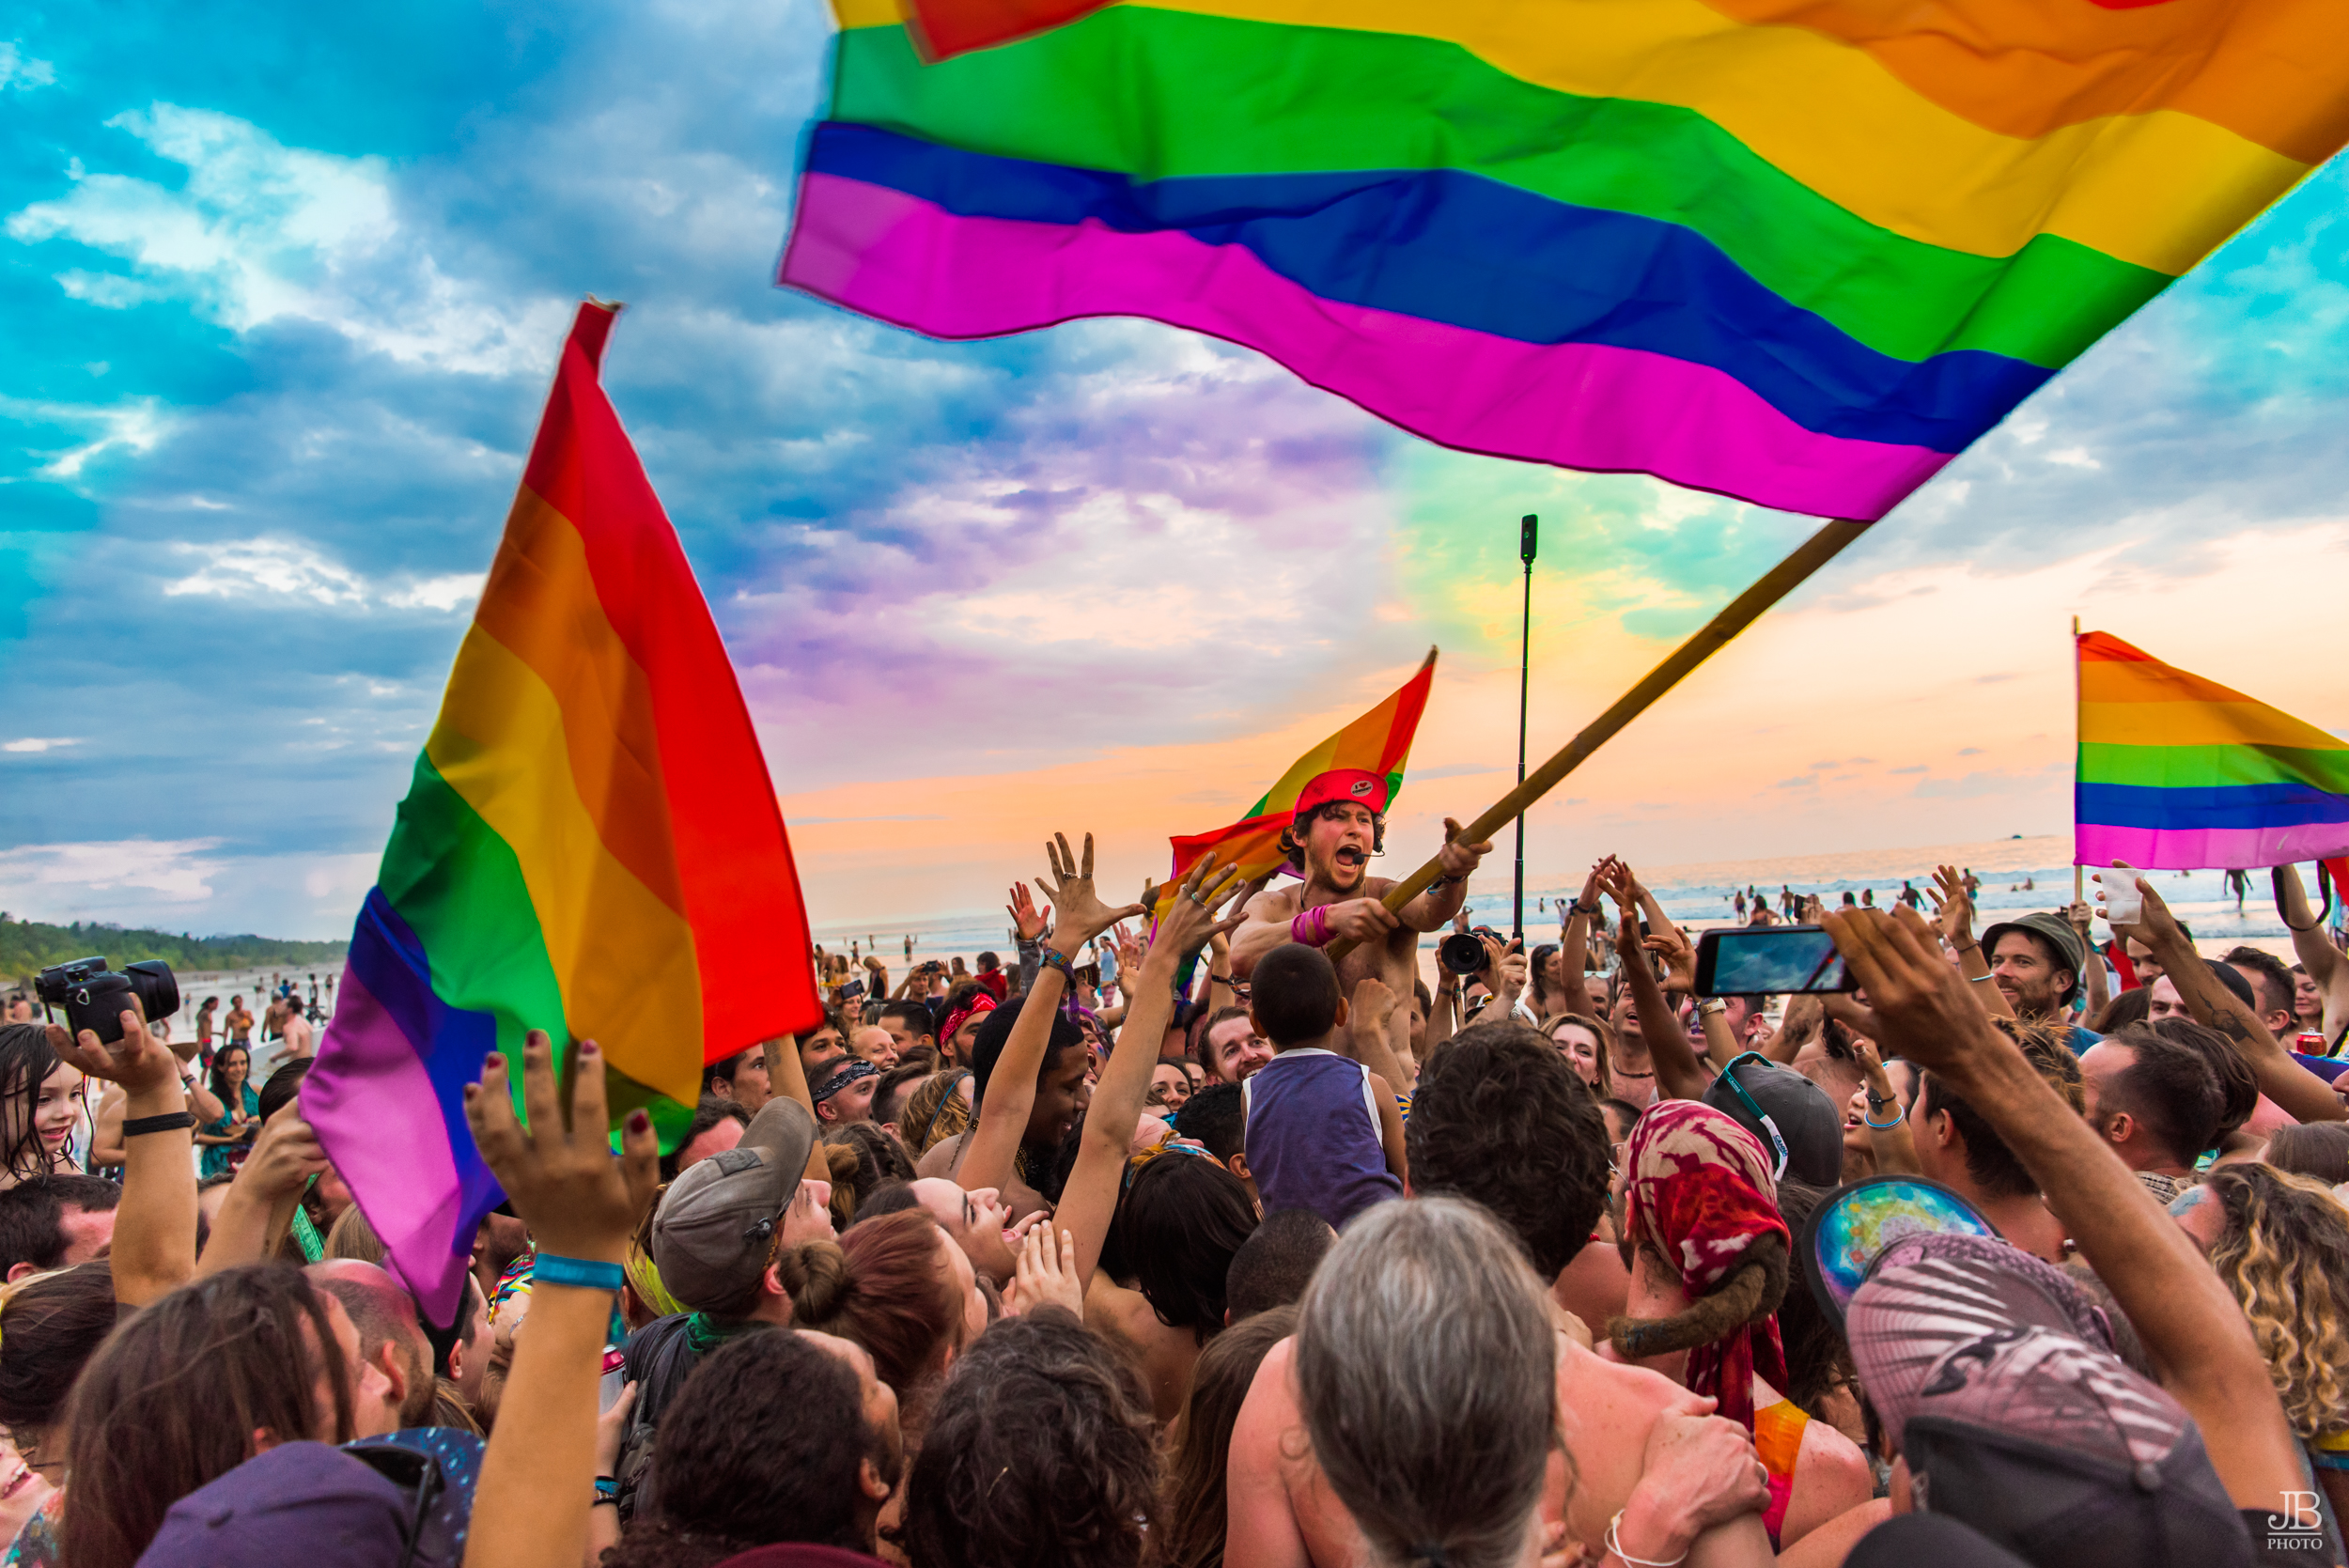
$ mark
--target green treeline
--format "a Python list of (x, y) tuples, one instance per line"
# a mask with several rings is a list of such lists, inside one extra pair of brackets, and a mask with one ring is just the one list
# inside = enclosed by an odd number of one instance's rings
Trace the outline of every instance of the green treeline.
[(27, 986), (39, 969), (92, 955), (104, 955), (117, 969), (126, 963), (161, 958), (178, 971), (226, 970), (267, 966), (322, 966), (340, 961), (347, 946), (343, 941), (274, 939), (249, 934), (206, 938), (93, 923), (62, 925), (19, 920), (0, 912), (0, 983)]

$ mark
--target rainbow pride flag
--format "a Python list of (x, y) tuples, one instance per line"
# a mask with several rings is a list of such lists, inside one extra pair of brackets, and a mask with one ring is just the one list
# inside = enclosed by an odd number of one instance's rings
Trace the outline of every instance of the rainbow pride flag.
[[(893, 0), (832, 0), (839, 23), (830, 116), (814, 132), (779, 282), (934, 337), (978, 338), (1101, 315), (1140, 315), (1247, 345), (1401, 427), (1448, 446), (1593, 471), (1636, 471), (1794, 512), (1874, 520), (1979, 437), (2043, 382), (2349, 140), (2349, 36), (2335, 0), (1946, 0), (1934, 6), (1723, 0), (1167, 0), (1111, 5), (1019, 41), (926, 65)], [(1083, 7), (1056, 0), (911, 0), (929, 31), (997, 39)]]
[(2106, 632), (2078, 635), (2078, 753), (2076, 789), (2076, 864), (2105, 865), (2117, 860), (2145, 869), (2247, 869), (2338, 857), (2349, 851), (2349, 742), (2219, 684), (2168, 665)]
[(1218, 856), (1218, 866), (1238, 863), (1243, 882), (1271, 877), (1285, 861), (1278, 840), (1293, 819), (1296, 802), (1305, 786), (1327, 772), (1348, 770), (1377, 774), (1385, 779), (1388, 810), (1402, 786), (1409, 749), (1428, 698), (1438, 654), (1433, 647), (1415, 675), (1392, 694), (1299, 757), (1269, 790), (1233, 825), (1205, 834), (1172, 838), (1173, 872), (1160, 893), (1153, 917), (1162, 914), (1190, 870), (1210, 850)]
[(492, 1050), (508, 1056), (517, 1091), (524, 1032), (544, 1029), (561, 1049), (592, 1037), (605, 1055), (615, 1111), (649, 1104), (673, 1137), (697, 1097), (702, 1065), (818, 1018), (803, 906), (779, 806), (731, 665), (677, 536), (599, 380), (599, 359), (616, 310), (589, 302), (580, 308), (501, 544), (352, 938), (341, 995), (303, 1092), (304, 1111), (402, 1277), (439, 1323), (455, 1312), (478, 1222), (503, 1197), (471, 1140), (461, 1095)]

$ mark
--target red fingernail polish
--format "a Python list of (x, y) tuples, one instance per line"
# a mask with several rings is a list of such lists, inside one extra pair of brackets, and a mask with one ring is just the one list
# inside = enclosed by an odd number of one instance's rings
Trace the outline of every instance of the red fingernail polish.
[(578, 1054), (583, 1057), (597, 1055), (598, 1048), (594, 1040), (583, 1040), (578, 1047)]
[(639, 1109), (630, 1113), (628, 1122), (630, 1132), (641, 1133), (649, 1128), (649, 1116), (646, 1110)]

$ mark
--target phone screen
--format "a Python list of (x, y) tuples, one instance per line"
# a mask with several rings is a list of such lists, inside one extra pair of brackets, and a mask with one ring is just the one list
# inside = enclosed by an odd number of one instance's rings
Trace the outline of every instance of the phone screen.
[(850, 980), (840, 987), (840, 997), (843, 1001), (859, 999), (864, 995), (865, 989), (864, 983), (861, 980)]
[(1697, 985), (1703, 994), (1719, 996), (1847, 991), (1857, 988), (1828, 934), (1821, 927), (1795, 925), (1706, 931), (1700, 940)]

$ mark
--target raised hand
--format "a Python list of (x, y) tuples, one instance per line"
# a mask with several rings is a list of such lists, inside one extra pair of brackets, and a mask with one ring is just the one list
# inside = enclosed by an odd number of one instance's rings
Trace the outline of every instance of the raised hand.
[(1237, 864), (1218, 867), (1212, 851), (1190, 871), (1150, 940), (1150, 955), (1172, 955), (1179, 961), (1196, 952), (1217, 932), (1229, 933), (1244, 917), (1235, 911), (1228, 919), (1221, 912), (1235, 901), (1242, 890)]
[(1139, 980), (1147, 954), (1147, 940), (1141, 932), (1129, 930), (1121, 923), (1112, 932), (1116, 959), (1115, 985), (1129, 1003), (1137, 997)]
[(278, 1110), (259, 1130), (253, 1148), (234, 1179), (235, 1185), (251, 1188), (257, 1196), (272, 1202), (297, 1194), (311, 1176), (324, 1172), (330, 1164), (313, 1127), (303, 1118), (298, 1097)]
[(1937, 868), (1934, 877), (1935, 887), (1927, 891), (1935, 902), (1940, 934), (1952, 949), (1961, 951), (1971, 943), (1972, 901), (1965, 890), (1963, 877), (1955, 867), (1944, 863)]
[(1667, 991), (1676, 991), (1690, 995), (1695, 995), (1695, 949), (1679, 928), (1669, 923), (1643, 939), (1641, 945), (1662, 962), (1666, 970), (1661, 983)]
[(465, 1087), (465, 1110), (477, 1147), (542, 1252), (593, 1261), (621, 1263), (639, 1217), (653, 1199), (659, 1181), (657, 1140), (647, 1114), (640, 1109), (629, 1114), (622, 1134), (623, 1153), (615, 1158), (609, 1147), (604, 1059), (594, 1041), (578, 1042), (567, 1097), (559, 1084), (548, 1034), (533, 1029), (526, 1036), (523, 1051), (523, 1098), (530, 1123), (525, 1128), (514, 1114), (505, 1057), (493, 1052), (484, 1064), (481, 1081)]
[(1481, 940), (1487, 955), (1486, 975), (1501, 1016), (1505, 1016), (1527, 986), (1530, 974), (1530, 963), (1523, 952), (1522, 938), (1513, 938), (1504, 945), (1494, 937), (1482, 937)]
[(179, 1081), (179, 1063), (168, 1048), (150, 1034), (135, 1003), (119, 1014), (122, 1034), (113, 1043), (101, 1043), (92, 1030), (82, 1030), (76, 1039), (62, 1025), (46, 1025), (45, 1039), (57, 1056), (87, 1076), (122, 1084), (127, 1095), (136, 1095)]
[(2138, 922), (2111, 922), (2116, 936), (2135, 939), (2151, 948), (2165, 939), (2184, 939), (2184, 934), (2151, 881), (2136, 870), (2106, 867), (2092, 874), (2098, 886), (2096, 900), (2101, 907), (2105, 902), (2108, 886), (2118, 886), (2121, 877), (2134, 880), (2143, 904)]
[(1046, 1306), (1059, 1306), (1080, 1319), (1083, 1317), (1083, 1293), (1077, 1265), (1077, 1250), (1072, 1235), (1047, 1223), (1029, 1230), (1020, 1248), (1014, 1277), (1003, 1291), (1003, 1313), (1007, 1318), (1025, 1314)]
[(1147, 905), (1134, 904), (1113, 908), (1100, 902), (1094, 888), (1095, 846), (1091, 833), (1084, 836), (1081, 861), (1071, 850), (1065, 834), (1057, 834), (1046, 846), (1050, 866), (1050, 880), (1039, 877), (1039, 883), (1058, 911), (1057, 944), (1064, 953), (1074, 954), (1083, 943), (1122, 920), (1148, 913)]
[(1464, 826), (1456, 820), (1446, 816), (1444, 820), (1445, 841), (1438, 855), (1446, 877), (1455, 878), (1467, 876), (1475, 870), (1483, 858), (1492, 852), (1493, 845), (1489, 840), (1479, 843), (1463, 844), (1457, 841)]
[(1018, 937), (1023, 943), (1041, 940), (1050, 929), (1050, 906), (1046, 906), (1040, 913), (1025, 882), (1016, 882), (1009, 891), (1010, 903), (1006, 907), (1006, 912), (1011, 915)]
[(1934, 932), (1914, 910), (1904, 905), (1892, 912), (1863, 908), (1831, 912), (1822, 922), (1869, 1000), (1864, 1006), (1845, 993), (1824, 997), (1828, 1013), (1859, 1034), (1928, 1069), (1946, 1074), (1982, 1048), (2005, 1041), (1967, 993), (1967, 983), (1939, 956)]

